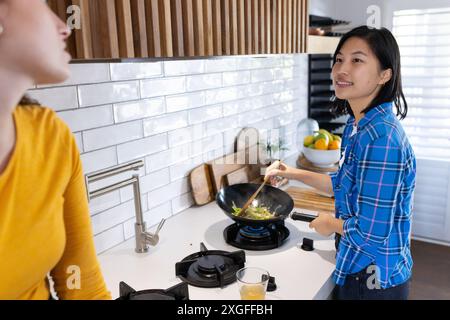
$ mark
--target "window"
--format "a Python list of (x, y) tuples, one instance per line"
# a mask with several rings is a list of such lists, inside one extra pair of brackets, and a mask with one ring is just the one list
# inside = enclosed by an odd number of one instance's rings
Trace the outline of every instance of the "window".
[(450, 8), (441, 9), (411, 10), (394, 11), (393, 33), (399, 43), (402, 60), (402, 67), (403, 87), (409, 108), (408, 116), (402, 123), (418, 158), (425, 158), (450, 160)]

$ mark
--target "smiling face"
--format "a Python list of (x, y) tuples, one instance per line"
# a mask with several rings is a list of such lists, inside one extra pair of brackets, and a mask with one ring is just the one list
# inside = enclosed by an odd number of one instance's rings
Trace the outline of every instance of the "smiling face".
[(335, 94), (338, 99), (347, 100), (353, 108), (356, 105), (360, 105), (359, 109), (368, 105), (377, 95), (383, 85), (390, 80), (392, 73), (391, 69), (385, 70), (381, 70), (379, 61), (365, 40), (357, 37), (352, 37), (345, 42), (336, 56), (336, 60), (332, 72), (333, 82), (335, 89)]
[(11, 73), (20, 74), (30, 78), (36, 84), (46, 84), (62, 82), (69, 77), (69, 63), (71, 56), (65, 51), (66, 45), (65, 41), (70, 34), (70, 29), (50, 10), (45, 1), (41, 0), (0, 0), (0, 22), (4, 30), (0, 37), (0, 68)]

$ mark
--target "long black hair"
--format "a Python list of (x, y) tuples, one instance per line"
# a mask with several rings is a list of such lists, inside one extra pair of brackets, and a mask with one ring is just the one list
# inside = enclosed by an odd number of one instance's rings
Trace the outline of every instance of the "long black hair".
[[(382, 70), (392, 69), (392, 78), (381, 89), (378, 94), (373, 100), (361, 113), (366, 113), (378, 105), (389, 102), (393, 102), (395, 106), (397, 115), (402, 120), (407, 116), (408, 106), (402, 89), (401, 64), (400, 51), (396, 40), (390, 31), (385, 28), (377, 29), (364, 26), (360, 26), (346, 33), (341, 39), (334, 54), (333, 67), (336, 62), (337, 54), (340, 52), (342, 47), (349, 38), (356, 37), (365, 40), (379, 61)], [(349, 114), (354, 116), (347, 100), (343, 100), (333, 97), (332, 110), (336, 115)]]

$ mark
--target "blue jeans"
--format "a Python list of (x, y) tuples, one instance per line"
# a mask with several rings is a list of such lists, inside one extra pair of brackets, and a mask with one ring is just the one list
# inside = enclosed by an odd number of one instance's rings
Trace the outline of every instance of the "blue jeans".
[(372, 283), (372, 279), (368, 279), (374, 274), (367, 271), (367, 269), (364, 269), (357, 273), (347, 276), (343, 286), (336, 285), (333, 294), (335, 300), (407, 300), (409, 295), (409, 280), (402, 284), (397, 286), (385, 289), (378, 289), (370, 288), (367, 282)]

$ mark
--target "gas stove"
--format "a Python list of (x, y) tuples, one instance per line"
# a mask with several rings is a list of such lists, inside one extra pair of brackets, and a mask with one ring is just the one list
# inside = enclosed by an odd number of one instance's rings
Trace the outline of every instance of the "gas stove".
[(211, 288), (223, 287), (236, 281), (236, 272), (245, 266), (246, 257), (244, 251), (229, 252), (216, 250), (208, 250), (202, 242), (200, 248), (200, 252), (189, 255), (180, 262), (176, 263), (176, 275), (184, 282), (196, 287)]
[(259, 251), (275, 249), (281, 247), (290, 234), (289, 229), (285, 226), (284, 221), (258, 227), (245, 225), (238, 223), (231, 225), (224, 230), (224, 236), (226, 243), (237, 248), (247, 250)]
[(184, 301), (189, 300), (189, 293), (188, 286), (185, 282), (172, 287), (166, 290), (151, 290), (137, 291), (124, 282), (120, 282), (120, 297), (116, 300), (156, 300), (163, 301), (161, 300), (176, 301)]

